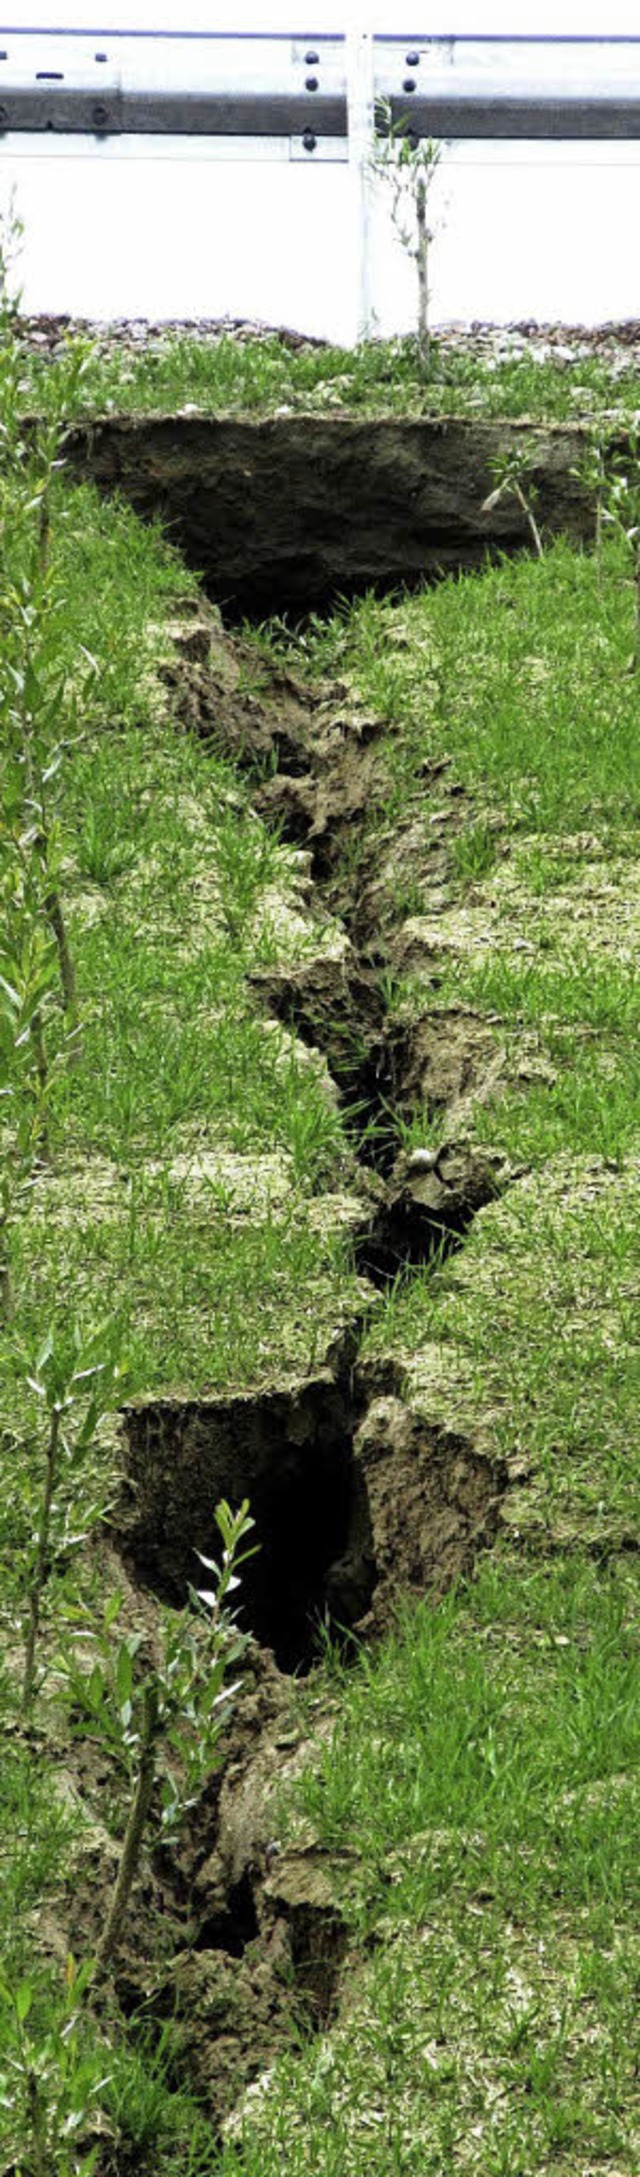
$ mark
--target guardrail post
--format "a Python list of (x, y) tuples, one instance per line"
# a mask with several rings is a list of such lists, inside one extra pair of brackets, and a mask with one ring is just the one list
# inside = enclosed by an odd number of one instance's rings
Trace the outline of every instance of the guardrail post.
[(374, 42), (370, 29), (355, 26), (347, 33), (347, 85), (349, 164), (353, 175), (356, 213), (357, 283), (357, 336), (360, 341), (371, 337), (374, 325), (373, 288), (373, 180), (371, 169), (371, 158), (374, 142)]

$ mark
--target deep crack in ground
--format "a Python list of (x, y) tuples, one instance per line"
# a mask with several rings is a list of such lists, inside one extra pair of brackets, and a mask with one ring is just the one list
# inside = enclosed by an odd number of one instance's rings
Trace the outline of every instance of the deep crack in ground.
[[(257, 1644), (231, 1729), (226, 1767), (193, 1810), (179, 1860), (164, 1848), (154, 1856), (155, 1903), (175, 1918), (175, 1952), (165, 1972), (150, 1971), (148, 1959), (123, 1961), (118, 1988), (123, 2007), (178, 2019), (187, 2070), (214, 2119), (221, 2118), (291, 2036), (292, 2017), (322, 2029), (338, 2009), (347, 1932), (326, 1861), (306, 1852), (275, 1852), (271, 1835), (273, 1774), (294, 1772), (305, 1751), (304, 1731), (290, 1722), (290, 1676), (312, 1670), (323, 1623), (345, 1641), (381, 1634), (400, 1595), (442, 1591), (495, 1539), (506, 1475), (500, 1458), (490, 1459), (454, 1427), (429, 1425), (403, 1401), (401, 1372), (394, 1360), (359, 1361), (363, 1319), (337, 1334), (311, 1374), (251, 1392), (186, 1399), (155, 1398), (133, 1404), (124, 1414), (125, 1489), (113, 1520), (114, 1538), (133, 1585), (180, 1607), (194, 1578), (195, 1551), (210, 1547), (211, 1508), (224, 1496), (235, 1506), (249, 1497), (260, 1548), (242, 1571), (243, 1620)], [(342, 959), (325, 957), (253, 976), (256, 1001), (322, 1054), (348, 1114), (355, 1161), (370, 1184), (371, 1216), (355, 1242), (359, 1271), (378, 1286), (461, 1245), (474, 1215), (507, 1181), (494, 1158), (455, 1141), (398, 1154), (392, 1121), (424, 1107), (427, 1118), (445, 1110), (471, 1084), (481, 1060), (478, 1023), (458, 1012), (431, 1013), (403, 1025), (387, 1018), (379, 974), (388, 932), (366, 911), (367, 857), (361, 857), (360, 891), (349, 890), (340, 858), (353, 825), (363, 824), (376, 784), (380, 723), (349, 719), (342, 690), (311, 692), (286, 672), (276, 675), (268, 702), (220, 686), (208, 663), (210, 630), (203, 619), (189, 623), (173, 682), (185, 722), (253, 770), (256, 810), (309, 851), (319, 921), (338, 912), (349, 939)]]

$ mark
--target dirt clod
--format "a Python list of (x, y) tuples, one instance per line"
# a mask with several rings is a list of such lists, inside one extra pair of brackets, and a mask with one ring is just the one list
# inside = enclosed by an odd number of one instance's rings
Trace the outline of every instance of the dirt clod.
[(508, 1168), (504, 1159), (489, 1151), (483, 1152), (464, 1143), (446, 1142), (440, 1150), (401, 1157), (394, 1168), (391, 1180), (368, 1230), (356, 1240), (358, 1260), (367, 1277), (384, 1284), (408, 1266), (421, 1266), (459, 1244), (478, 1210), (494, 1199), (508, 1179)]
[[(397, 1397), (381, 1397), (371, 1404), (354, 1441), (354, 1459), (368, 1515), (376, 1576), (370, 1616), (361, 1629), (383, 1627), (393, 1605), (403, 1593), (442, 1589), (469, 1568), (478, 1550), (488, 1546), (496, 1531), (506, 1474), (501, 1461), (485, 1458), (468, 1439), (452, 1430), (427, 1425)], [(341, 1565), (332, 1567), (332, 1598), (338, 1614), (343, 1595), (347, 1595), (362, 1545), (357, 1523)]]

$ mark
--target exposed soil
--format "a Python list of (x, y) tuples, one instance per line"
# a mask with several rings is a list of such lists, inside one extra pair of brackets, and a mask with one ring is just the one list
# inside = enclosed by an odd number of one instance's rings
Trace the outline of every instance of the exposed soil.
[[(160, 516), (173, 540), (202, 575), (209, 597), (222, 605), (228, 619), (327, 610), (341, 597), (420, 584), (447, 571), (480, 565), (491, 552), (531, 548), (527, 518), (514, 495), (504, 494), (490, 512), (484, 508), (494, 484), (494, 462), (514, 450), (524, 454), (540, 523), (548, 534), (563, 532), (579, 541), (593, 539), (593, 497), (578, 473), (590, 428), (580, 424), (539, 425), (452, 417), (357, 418), (346, 412), (326, 417), (313, 413), (253, 419), (229, 415), (119, 415), (72, 426), (65, 439), (65, 457), (73, 470), (105, 490), (123, 493), (141, 517)], [(628, 436), (617, 432), (615, 445), (628, 447)]]
[[(160, 2031), (169, 2019), (175, 2032), (173, 2062), (176, 2079), (190, 2082), (215, 2127), (222, 2122), (244, 2089), (304, 2030), (323, 2027), (333, 2016), (348, 1938), (337, 1872), (329, 1858), (301, 1842), (292, 1851), (282, 1847), (274, 1827), (274, 1788), (309, 1755), (308, 1733), (292, 1705), (291, 1680), (279, 1672), (269, 1651), (251, 1644), (243, 1662), (243, 1689), (226, 1738), (224, 1771), (215, 1775), (185, 1817), (177, 1840), (158, 1844), (146, 1858), (135, 1885), (127, 1929), (113, 1966), (112, 1989), (121, 2012)], [(60, 1908), (60, 1917), (39, 1930), (41, 1945), (63, 1963), (71, 1941), (75, 1955), (92, 1954), (113, 1882), (116, 1848), (99, 1821), (79, 1845), (72, 1882)], [(84, 1806), (105, 1796), (104, 1755), (99, 1772), (82, 1776)], [(100, 2177), (125, 2177), (127, 2164), (101, 2147)], [(137, 1610), (137, 1592), (125, 1580), (125, 1615)]]
[[(289, 1385), (191, 1403), (167, 1400), (145, 1401), (124, 1411), (125, 1464), (131, 1509), (120, 1513), (118, 1529), (122, 1551), (137, 1578), (166, 1601), (181, 1605), (196, 1569), (195, 1550), (206, 1551), (210, 1542), (212, 1509), (223, 1497), (235, 1505), (249, 1498), (260, 1544), (259, 1552), (245, 1565), (242, 1585), (245, 1622), (285, 1672), (307, 1668), (314, 1654), (314, 1627), (324, 1612), (332, 1563), (342, 1553), (349, 1529), (352, 1486), (351, 1459), (355, 1397), (352, 1379), (358, 1339), (351, 1333), (338, 1339), (317, 1372)], [(373, 1564), (371, 1557), (364, 1603), (370, 1600)]]
[[(246, 2089), (301, 2032), (325, 2028), (336, 2014), (354, 1961), (345, 1900), (359, 1855), (323, 1852), (301, 1824), (293, 1838), (281, 1836), (278, 1791), (302, 1769), (334, 1722), (330, 1695), (302, 1712), (288, 1674), (313, 1660), (308, 1611), (321, 1608), (336, 1625), (370, 1639), (384, 1632), (401, 1597), (441, 1591), (471, 1568), (478, 1551), (491, 1545), (497, 1529), (507, 1472), (455, 1429), (428, 1426), (403, 1403), (395, 1369), (352, 1370), (344, 1347), (318, 1376), (254, 1399), (136, 1406), (125, 1415), (126, 1457), (138, 1501), (118, 1540), (134, 1582), (129, 1593), (183, 1591), (197, 1545), (208, 1538), (203, 1508), (225, 1486), (234, 1500), (249, 1486), (262, 1549), (243, 1582), (244, 1609), (260, 1638), (249, 1650), (221, 1773), (213, 1777), (183, 1824), (178, 1844), (157, 1847), (136, 1888), (129, 1936), (116, 1961), (113, 1986), (123, 2013), (177, 2026), (180, 2072), (190, 2078), (214, 2123), (222, 2122)], [(98, 1929), (112, 1863), (92, 1851), (67, 1912), (71, 1933), (84, 1947)], [(87, 1890), (94, 1929), (86, 1928)]]

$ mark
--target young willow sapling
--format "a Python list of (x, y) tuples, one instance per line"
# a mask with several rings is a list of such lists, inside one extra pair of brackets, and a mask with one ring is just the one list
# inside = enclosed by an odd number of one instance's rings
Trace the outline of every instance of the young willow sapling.
[(75, 971), (62, 896), (64, 860), (60, 815), (61, 786), (67, 752), (79, 738), (80, 703), (96, 664), (83, 652), (72, 689), (59, 664), (58, 624), (62, 597), (51, 551), (55, 475), (60, 466), (66, 420), (73, 411), (93, 353), (87, 341), (70, 341), (45, 396), (46, 414), (27, 428), (23, 418), (24, 362), (17, 336), (17, 303), (10, 293), (10, 266), (21, 232), (11, 214), (0, 230), (0, 741), (2, 753), (3, 797), (19, 788), (19, 812), (12, 831), (18, 860), (38, 881), (38, 907), (55, 943), (67, 1029), (77, 1040), (67, 1042), (67, 1056), (74, 1057), (77, 1048), (78, 1002)]
[(421, 374), (428, 379), (431, 365), (431, 339), (429, 325), (429, 254), (435, 231), (428, 223), (428, 201), (442, 154), (442, 146), (432, 138), (420, 139), (413, 133), (409, 116), (394, 123), (389, 99), (380, 99), (376, 106), (377, 135), (370, 162), (371, 171), (390, 191), (392, 222), (403, 248), (416, 264), (418, 291), (417, 353)]
[(62, 1988), (46, 1984), (42, 1970), (11, 1984), (0, 1971), (0, 2016), (3, 2050), (3, 2071), (0, 2083), (0, 2121), (4, 2115), (10, 2136), (11, 2162), (2, 2162), (3, 2171), (15, 2173), (15, 2177), (93, 2177), (99, 2157), (99, 2145), (86, 2146), (87, 2136), (101, 2125), (103, 2092), (109, 2081), (103, 2049), (87, 2029), (86, 1999), (92, 1974), (89, 1963), (77, 1968), (73, 1957), (67, 1958)]
[(626, 430), (626, 445), (624, 453), (608, 446), (604, 435), (594, 433), (578, 464), (571, 473), (595, 499), (595, 538), (598, 594), (602, 595), (605, 529), (622, 540), (630, 556), (634, 594), (634, 635), (629, 670), (636, 673), (640, 668), (640, 434), (636, 425)]
[(629, 664), (629, 671), (636, 673), (640, 668), (640, 433), (633, 427), (628, 430), (628, 444), (625, 456), (613, 460), (602, 484), (602, 504), (601, 521), (623, 540), (630, 556), (634, 595), (634, 626), (632, 655)]
[(157, 1645), (136, 1631), (115, 1639), (123, 1599), (118, 1592), (107, 1601), (101, 1621), (83, 1621), (75, 1636), (93, 1657), (89, 1671), (74, 1660), (69, 1644), (57, 1660), (74, 1728), (97, 1738), (125, 1769), (129, 1788), (129, 1804), (114, 1886), (94, 1961), (99, 1977), (108, 1969), (121, 1937), (158, 1785), (160, 1823), (165, 1832), (175, 1823), (203, 1781), (220, 1764), (220, 1737), (240, 1681), (227, 1678), (246, 1650), (248, 1636), (241, 1632), (228, 1600), (239, 1585), (238, 1567), (255, 1551), (242, 1547), (254, 1524), (246, 1500), (235, 1513), (224, 1500), (217, 1507), (216, 1520), (223, 1547), (219, 1560), (200, 1559), (213, 1577), (213, 1587), (202, 1590), (189, 1589), (190, 1607), (165, 1612)]

